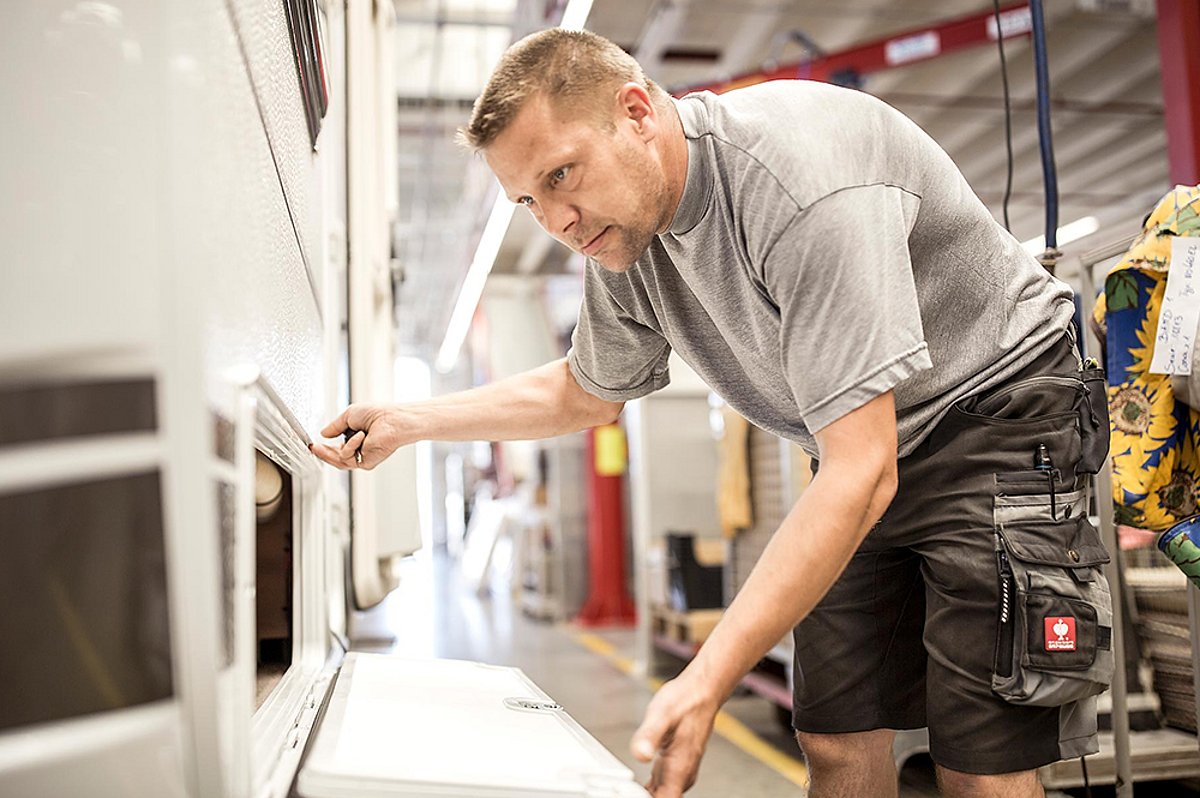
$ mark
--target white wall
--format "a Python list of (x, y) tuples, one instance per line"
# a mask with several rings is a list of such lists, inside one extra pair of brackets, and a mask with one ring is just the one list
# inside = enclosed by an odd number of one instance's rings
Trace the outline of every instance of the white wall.
[(46, 358), (98, 351), (152, 351), (158, 336), (157, 298), (161, 255), (157, 233), (168, 217), (159, 188), (161, 175), (146, 167), (146, 156), (164, 147), (165, 131), (153, 123), (165, 93), (164, 60), (157, 41), (162, 29), (152, 3), (123, 3), (95, 13), (69, 2), (9, 3), (0, 35), (0, 97), (6, 110), (0, 132), (0, 239), (5, 244), (2, 266), (4, 288), (0, 295), (0, 358), (11, 366), (19, 362), (46, 363)]
[[(110, 0), (104, 3), (48, 0), (11, 4), (0, 32), (0, 96), (9, 110), (0, 131), (0, 239), (6, 243), (0, 299), (0, 383), (105, 374), (139, 373), (157, 379), (159, 430), (142, 441), (146, 466), (162, 469), (176, 698), (153, 710), (110, 713), (36, 730), (30, 745), (12, 747), (12, 735), (0, 740), (0, 795), (72, 795), (86, 782), (89, 795), (249, 795), (253, 768), (259, 796), (285, 793), (294, 765), (269, 720), (293, 728), (306, 688), (293, 706), (280, 700), (252, 736), (253, 706), (239, 703), (253, 682), (253, 654), (225, 666), (223, 648), (229, 551), (222, 549), (215, 484), (236, 479), (235, 469), (214, 457), (214, 412), (235, 412), (231, 366), (255, 366), (307, 429), (314, 430), (333, 414), (342, 352), (340, 285), (345, 267), (344, 47), (327, 40), (333, 97), (316, 153), (310, 143), (282, 0)], [(338, 481), (317, 478), (306, 486), (303, 541), (296, 572), (305, 601), (304, 634), (319, 644), (319, 667), (326, 661), (328, 613), (341, 607), (339, 528), (344, 529), (345, 502), (332, 500)], [(341, 3), (330, 2), (330, 33), (341, 36)], [(387, 162), (376, 152), (363, 168), (381, 172)], [(0, 492), (5, 481), (10, 453), (0, 450)], [(95, 452), (96, 470), (107, 468), (103, 447)]]

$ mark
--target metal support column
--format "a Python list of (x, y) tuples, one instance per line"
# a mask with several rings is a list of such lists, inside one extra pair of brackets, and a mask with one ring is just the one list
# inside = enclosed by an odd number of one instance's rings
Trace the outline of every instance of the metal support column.
[(1112, 557), (1105, 571), (1112, 591), (1112, 647), (1115, 666), (1111, 695), (1112, 705), (1111, 711), (1115, 764), (1115, 798), (1133, 798), (1133, 787), (1129, 719), (1127, 707), (1127, 675), (1125, 654), (1124, 623), (1125, 607), (1122, 593), (1123, 585), (1121, 576), (1119, 544), (1115, 528), (1112, 495), (1111, 459), (1106, 459), (1094, 482), (1098, 499), (1097, 503), (1103, 542)]
[(1159, 45), (1170, 178), (1173, 184), (1195, 185), (1200, 182), (1200, 4), (1194, 0), (1157, 0)]
[[(1112, 706), (1111, 710), (1114, 756), (1114, 782), (1116, 798), (1133, 798), (1133, 782), (1130, 731), (1127, 704), (1127, 678), (1125, 654), (1125, 608), (1120, 563), (1121, 555), (1115, 522), (1112, 495), (1112, 459), (1107, 457), (1101, 469), (1092, 482), (1095, 493), (1100, 534), (1112, 560), (1104, 570), (1112, 592), (1112, 640), (1115, 668), (1111, 694)], [(1079, 265), (1084, 327), (1090, 329), (1087, 320), (1091, 318), (1095, 305), (1097, 293), (1093, 270), (1095, 265), (1125, 251), (1132, 240), (1124, 239), (1098, 250), (1087, 253), (1082, 257)], [(1097, 352), (1103, 351), (1101, 342), (1092, 337)]]

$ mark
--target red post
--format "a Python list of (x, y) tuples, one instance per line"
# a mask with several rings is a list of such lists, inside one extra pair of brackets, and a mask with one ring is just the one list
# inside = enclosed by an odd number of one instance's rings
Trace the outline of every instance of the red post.
[(596, 429), (587, 432), (588, 504), (589, 590), (588, 597), (577, 619), (582, 624), (591, 626), (629, 624), (635, 621), (635, 608), (626, 588), (625, 567), (623, 485), (624, 473), (612, 473), (612, 468), (597, 468)]
[(1157, 22), (1170, 178), (1173, 184), (1194, 185), (1200, 182), (1200, 3), (1195, 0), (1157, 0)]

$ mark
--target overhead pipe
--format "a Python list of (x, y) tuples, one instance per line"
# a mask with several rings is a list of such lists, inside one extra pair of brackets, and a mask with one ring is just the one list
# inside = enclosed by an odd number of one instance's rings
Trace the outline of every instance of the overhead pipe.
[(756, 71), (741, 74), (728, 79), (673, 89), (672, 93), (678, 96), (696, 91), (709, 91), (719, 93), (772, 80), (801, 78), (837, 83), (856, 82), (866, 74), (925, 61), (967, 48), (994, 42), (998, 34), (1006, 39), (1029, 35), (1031, 28), (1028, 2), (1019, 2), (1002, 7), (1000, 13), (1001, 22), (998, 27), (992, 10), (891, 35), (843, 50), (767, 67)]
[(1050, 109), (1048, 65), (1045, 37), (1045, 27), (1042, 0), (1030, 0), (1030, 7), (1035, 64), (1037, 120), (1045, 196), (1045, 250), (1039, 257), (1039, 261), (1052, 275), (1062, 254), (1057, 247), (1058, 213), (1058, 193), (1056, 169), (1053, 150)]

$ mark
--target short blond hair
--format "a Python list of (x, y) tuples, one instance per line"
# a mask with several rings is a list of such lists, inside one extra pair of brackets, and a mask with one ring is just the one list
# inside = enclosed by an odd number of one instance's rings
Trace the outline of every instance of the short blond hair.
[(510, 123), (531, 97), (541, 94), (552, 100), (557, 108), (593, 114), (603, 121), (608, 109), (602, 104), (610, 89), (615, 92), (624, 83), (633, 82), (643, 85), (656, 105), (666, 100), (667, 94), (646, 76), (635, 59), (608, 39), (587, 31), (552, 28), (528, 35), (514, 44), (504, 53), (475, 104), (468, 126), (459, 129), (457, 138), (460, 144), (477, 152), (487, 148)]

